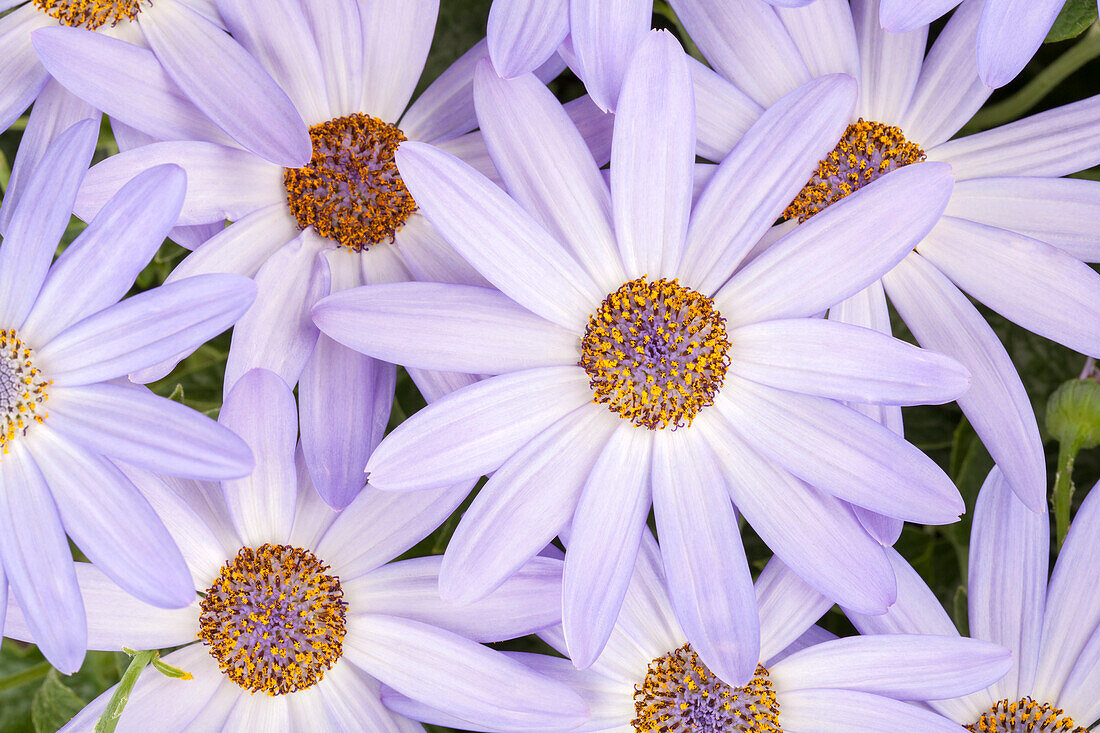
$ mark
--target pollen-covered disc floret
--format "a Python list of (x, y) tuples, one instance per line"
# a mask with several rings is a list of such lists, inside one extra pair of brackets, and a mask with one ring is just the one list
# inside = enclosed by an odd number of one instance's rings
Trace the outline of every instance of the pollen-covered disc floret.
[(95, 30), (105, 25), (113, 26), (122, 21), (132, 21), (140, 12), (144, 4), (151, 4), (150, 0), (33, 0), (34, 5), (41, 11), (57, 19), (64, 25), (72, 27), (81, 27), (91, 30)]
[(226, 563), (201, 603), (200, 636), (225, 674), (244, 689), (274, 696), (307, 689), (318, 683), (341, 656), (344, 636), (346, 607), (339, 578), (326, 572), (329, 568), (308, 550), (284, 545), (265, 544), (258, 548), (242, 548), (234, 559)]
[(680, 285), (676, 279), (661, 279), (650, 282), (644, 277), (628, 282), (607, 297), (590, 319), (583, 340), (580, 364), (587, 372), (595, 400), (638, 426), (653, 429), (675, 428), (690, 424), (701, 409), (712, 404), (727, 371), (729, 343), (727, 339), (724, 320), (708, 297)]
[(40, 423), (46, 418), (45, 403), (48, 398), (47, 387), (51, 384), (34, 364), (34, 351), (19, 339), (14, 330), (0, 329), (0, 455), (8, 452), (8, 444), (22, 434), (36, 422)]
[(835, 148), (818, 166), (812, 177), (784, 212), (783, 217), (803, 222), (833, 203), (893, 170), (925, 159), (925, 154), (919, 145), (907, 140), (900, 128), (876, 122), (868, 122), (861, 119), (849, 125)]
[(1028, 696), (1018, 701), (1002, 700), (980, 717), (977, 722), (966, 726), (967, 730), (977, 733), (1087, 733), (1087, 728), (1076, 725), (1072, 718), (1064, 714), (1063, 710), (1056, 708), (1049, 704), (1039, 703)]
[(650, 663), (644, 682), (634, 688), (635, 716), (631, 723), (637, 733), (783, 733), (779, 718), (780, 708), (767, 670), (761, 664), (750, 682), (742, 687), (731, 687), (720, 680), (702, 663), (690, 645), (686, 645)]
[(312, 126), (310, 130), (314, 153), (308, 166), (285, 170), (284, 179), (290, 209), (302, 230), (311, 225), (320, 234), (357, 253), (387, 239), (391, 241), (417, 208), (397, 170), (394, 153), (406, 137), (397, 127), (374, 117), (357, 113)]

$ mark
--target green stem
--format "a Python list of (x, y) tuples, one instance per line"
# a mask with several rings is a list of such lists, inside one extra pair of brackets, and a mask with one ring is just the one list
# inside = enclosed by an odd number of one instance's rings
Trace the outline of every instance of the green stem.
[(142, 671), (159, 653), (155, 650), (135, 652), (129, 665), (94, 729), (95, 733), (113, 733), (117, 726), (119, 718)]
[(1083, 380), (1091, 378), (1094, 370), (1096, 369), (1096, 362), (1095, 358), (1090, 356), (1087, 359), (1079, 379)]
[(1064, 442), (1060, 444), (1058, 461), (1058, 468), (1056, 476), (1053, 497), (1056, 531), (1056, 547), (1060, 550), (1069, 528), (1071, 517), (1071, 509), (1074, 486), (1072, 480), (1072, 473), (1075, 459), (1082, 446), (1082, 439), (1076, 439), (1071, 442)]
[(11, 173), (11, 167), (4, 152), (0, 150), (0, 195), (7, 190), (10, 181)]
[(670, 22), (677, 30), (679, 36), (683, 41), (685, 51), (691, 56), (697, 60), (705, 64), (706, 62), (698, 48), (694, 43), (680, 20), (669, 4), (664, 0), (658, 0), (654, 5), (654, 11)]
[(1082, 36), (1081, 40), (1041, 71), (1021, 89), (1009, 98), (980, 110), (963, 128), (962, 135), (970, 134), (995, 127), (1021, 117), (1068, 77), (1087, 63), (1100, 56), (1100, 26), (1094, 23)]
[(41, 662), (20, 672), (4, 678), (0, 680), (0, 692), (6, 691), (43, 677), (53, 668), (49, 662)]

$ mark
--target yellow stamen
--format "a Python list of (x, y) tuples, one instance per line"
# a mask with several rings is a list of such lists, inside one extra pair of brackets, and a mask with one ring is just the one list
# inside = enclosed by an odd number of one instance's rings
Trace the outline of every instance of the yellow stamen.
[(406, 138), (398, 128), (377, 118), (361, 114), (355, 114), (312, 126), (310, 130), (313, 147), (312, 159), (306, 167), (285, 170), (284, 177), (289, 207), (301, 229), (311, 226), (321, 235), (352, 251), (359, 252), (386, 239), (391, 241), (415, 211), (416, 206), (397, 170), (394, 156), (398, 147)]
[(1049, 704), (1040, 704), (1028, 696), (1018, 701), (1002, 700), (980, 717), (977, 722), (964, 727), (974, 733), (1066, 733), (1088, 733), (1087, 728), (1076, 725), (1072, 718), (1064, 714), (1063, 710), (1056, 708)]
[(33, 0), (34, 5), (41, 11), (57, 19), (64, 25), (72, 27), (81, 27), (94, 31), (104, 25), (114, 26), (123, 21), (132, 21), (141, 11), (143, 2), (150, 2), (150, 0)]
[(346, 607), (339, 578), (324, 572), (329, 569), (310, 551), (284, 545), (265, 544), (258, 548), (242, 548), (234, 559), (226, 563), (202, 601), (199, 636), (209, 647), (221, 670), (243, 689), (275, 696), (307, 689), (317, 684), (341, 656), (344, 636)]
[(760, 665), (750, 682), (742, 687), (731, 687), (715, 676), (702, 662), (688, 643), (678, 649), (652, 661), (642, 684), (634, 687), (635, 717), (631, 722), (636, 733), (783, 733), (779, 720), (780, 709), (767, 669)]
[(609, 295), (591, 317), (582, 341), (582, 355), (579, 363), (588, 373), (595, 402), (607, 405), (609, 409), (638, 426), (653, 429), (675, 428), (689, 425), (701, 409), (712, 404), (727, 371), (729, 345), (722, 316), (714, 308), (711, 299), (672, 280), (662, 279), (650, 282), (644, 277), (628, 282)]
[(52, 382), (44, 378), (34, 362), (34, 351), (21, 341), (14, 330), (0, 329), (0, 456), (9, 452), (8, 445), (35, 423), (42, 423), (48, 414), (45, 410), (45, 404), (48, 399), (47, 389)]
[(849, 125), (836, 147), (818, 166), (812, 177), (784, 212), (782, 217), (803, 222), (833, 203), (893, 170), (925, 159), (925, 154), (918, 144), (908, 141), (900, 128), (872, 121), (868, 122), (861, 119)]

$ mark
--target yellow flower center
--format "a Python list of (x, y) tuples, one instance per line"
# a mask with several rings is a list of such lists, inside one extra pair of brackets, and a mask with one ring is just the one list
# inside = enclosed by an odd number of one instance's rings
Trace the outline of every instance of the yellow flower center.
[(34, 365), (34, 351), (23, 343), (17, 336), (14, 330), (0, 329), (0, 455), (8, 453), (8, 444), (25, 433), (32, 424), (43, 422), (47, 415), (44, 405), (48, 398), (46, 388), (52, 383), (43, 377), (40, 370)]
[(346, 606), (338, 577), (325, 573), (329, 568), (307, 550), (284, 545), (265, 544), (258, 548), (242, 548), (234, 559), (227, 562), (201, 602), (200, 636), (225, 674), (245, 690), (276, 696), (310, 688), (319, 682), (340, 657), (346, 629), (345, 622)]
[(289, 206), (301, 229), (311, 226), (319, 233), (351, 251), (360, 252), (387, 239), (392, 242), (396, 234), (416, 210), (416, 204), (398, 173), (394, 156), (398, 147), (406, 138), (398, 128), (377, 118), (357, 113), (312, 126), (310, 130), (313, 147), (312, 159), (304, 168), (285, 169), (284, 178)]
[(720, 680), (703, 664), (688, 643), (678, 649), (650, 663), (644, 682), (634, 688), (635, 718), (630, 722), (636, 733), (783, 733), (779, 718), (780, 708), (767, 669), (760, 665), (750, 683), (742, 687), (731, 687)]
[(591, 317), (583, 338), (580, 364), (588, 373), (595, 400), (637, 426), (652, 429), (688, 426), (702, 408), (710, 405), (721, 386), (728, 367), (728, 343), (723, 319), (709, 298), (672, 280), (662, 279), (650, 282), (644, 277), (628, 282), (609, 295)]
[(89, 30), (95, 30), (104, 25), (114, 26), (123, 21), (132, 21), (140, 13), (144, 0), (33, 0), (34, 5), (42, 12), (58, 20), (64, 25), (72, 27), (83, 27)]
[(1064, 714), (1063, 710), (1055, 708), (1049, 704), (1041, 704), (1028, 697), (1016, 701), (1002, 700), (980, 717), (977, 722), (964, 727), (974, 733), (1053, 733), (1058, 732), (1087, 733), (1087, 728), (1076, 725), (1072, 718)]
[(820, 163), (809, 181), (783, 213), (783, 217), (803, 222), (835, 202), (893, 170), (925, 159), (925, 154), (919, 145), (907, 140), (900, 128), (876, 122), (867, 122), (862, 119), (849, 125), (834, 150)]

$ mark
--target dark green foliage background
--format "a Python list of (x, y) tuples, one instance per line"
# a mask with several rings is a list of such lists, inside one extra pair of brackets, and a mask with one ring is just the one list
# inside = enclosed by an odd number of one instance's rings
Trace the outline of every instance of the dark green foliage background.
[[(87, 702), (117, 681), (128, 662), (126, 654), (92, 652), (77, 675), (66, 678), (50, 668), (35, 647), (5, 639), (0, 650), (0, 733), (52, 733)], [(906, 415), (907, 437), (943, 465), (959, 487), (972, 511), (976, 493), (993, 462), (956, 406), (909, 408)], [(932, 586), (965, 634), (966, 628), (965, 580), (970, 515), (948, 527), (907, 526), (897, 547)], [(985, 314), (1003, 340), (1019, 369), (1041, 423), (1048, 396), (1063, 382), (1079, 375), (1085, 358), (1034, 335), (983, 309)], [(220, 406), (221, 385), (229, 339), (223, 334), (183, 362), (169, 377), (151, 386), (159, 393), (179, 400), (213, 416)], [(436, 36), (419, 91), (483, 36), (490, 0), (442, 0)], [(1095, 0), (1070, 0), (1046, 44), (1016, 82), (997, 92), (987, 107), (1010, 97), (1075, 43), (1073, 39), (1097, 19)], [(1092, 60), (1047, 95), (1034, 111), (1082, 99), (1100, 92), (1100, 61)], [(138, 280), (135, 292), (158, 286), (187, 251), (168, 241)], [(425, 404), (408, 377), (401, 372), (390, 426), (395, 425)], [(6, 186), (26, 117), (0, 136), (0, 191)], [(1100, 477), (1100, 448), (1080, 454), (1074, 474), (1079, 491), (1075, 503)], [(410, 552), (409, 557), (443, 552), (465, 505), (439, 529)], [(748, 554), (755, 571), (761, 569), (771, 554), (746, 525), (744, 532)], [(581, 95), (584, 87), (568, 73), (551, 86), (563, 101)], [(653, 25), (677, 30), (664, 0), (658, 0)], [(850, 633), (846, 620), (834, 609), (822, 623), (837, 633)], [(1058, 446), (1044, 431), (1050, 479), (1053, 483)], [(523, 639), (497, 646), (511, 649), (546, 650), (536, 639)], [(104, 125), (98, 159), (116, 151), (108, 127)], [(63, 244), (67, 244), (83, 227), (74, 219)], [(1100, 171), (1093, 169), (1077, 175), (1100, 180)], [(896, 334), (910, 338), (898, 321)]]

